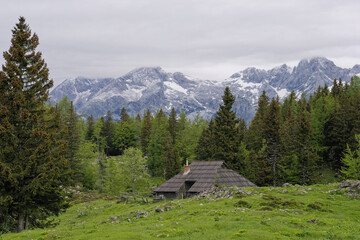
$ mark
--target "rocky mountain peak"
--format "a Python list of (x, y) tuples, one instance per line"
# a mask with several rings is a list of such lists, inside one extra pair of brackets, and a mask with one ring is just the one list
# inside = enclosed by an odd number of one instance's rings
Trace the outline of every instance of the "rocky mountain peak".
[(154, 113), (161, 108), (168, 114), (173, 106), (179, 113), (182, 109), (190, 117), (194, 117), (198, 114), (210, 119), (218, 109), (225, 86), (229, 86), (236, 99), (233, 107), (239, 117), (243, 118), (249, 123), (256, 111), (258, 97), (264, 89), (270, 98), (278, 96), (283, 99), (293, 90), (299, 95), (303, 92), (309, 95), (320, 86), (331, 86), (335, 78), (348, 82), (353, 75), (360, 73), (360, 65), (356, 65), (350, 69), (337, 67), (333, 62), (325, 58), (317, 57), (316, 58), (304, 59), (293, 69), (284, 64), (269, 70), (258, 69), (253, 67), (245, 69), (233, 74), (225, 81), (221, 82), (193, 79), (179, 72), (168, 73), (159, 67), (146, 67), (136, 69), (118, 78), (91, 79), (82, 77), (65, 81), (52, 90), (50, 95), (53, 102), (59, 101), (66, 94), (74, 103), (75, 108), (79, 114), (91, 114), (97, 117), (104, 116), (108, 110), (113, 111), (115, 120), (124, 106), (130, 115), (141, 114), (148, 109)]

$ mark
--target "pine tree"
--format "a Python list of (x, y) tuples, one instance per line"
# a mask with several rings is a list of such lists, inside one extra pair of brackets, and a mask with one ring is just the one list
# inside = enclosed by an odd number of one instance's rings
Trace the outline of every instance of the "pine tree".
[(132, 128), (134, 132), (134, 147), (138, 149), (142, 148), (141, 147), (141, 131), (142, 121), (140, 115), (141, 114), (137, 114), (135, 118), (136, 119), (132, 119)]
[(258, 102), (258, 107), (255, 115), (253, 119), (250, 124), (249, 128), (247, 132), (246, 141), (248, 148), (255, 150), (256, 152), (261, 150), (263, 146), (263, 139), (265, 139), (264, 132), (264, 124), (269, 105), (269, 97), (267, 96), (265, 91), (263, 91), (262, 95), (259, 97)]
[(247, 132), (247, 126), (245, 120), (241, 118), (239, 118), (238, 121), (237, 130), (237, 134), (238, 140), (236, 141), (240, 142), (238, 143), (245, 142), (245, 140)]
[(86, 140), (95, 141), (94, 137), (95, 133), (95, 122), (93, 116), (94, 115), (90, 115), (87, 119), (87, 125)]
[(105, 152), (107, 156), (113, 156), (117, 154), (113, 143), (113, 139), (115, 128), (112, 116), (111, 111), (107, 111), (107, 114), (104, 120), (103, 130), (102, 130), (106, 143)]
[(311, 181), (312, 174), (314, 170), (316, 165), (317, 155), (313, 147), (313, 128), (311, 124), (310, 114), (307, 109), (308, 104), (303, 102), (301, 105), (301, 109), (298, 115), (298, 137), (297, 135), (298, 143), (298, 157), (300, 165), (300, 169), (299, 173), (301, 181), (301, 184), (309, 184)]
[(177, 174), (180, 170), (180, 160), (177, 148), (173, 142), (173, 140), (170, 132), (169, 132), (165, 135), (164, 142), (161, 157), (163, 164), (164, 173), (163, 176), (166, 180), (171, 178)]
[(282, 179), (286, 182), (291, 183), (300, 183), (299, 175), (298, 173), (300, 168), (297, 149), (298, 149), (298, 130), (297, 111), (298, 105), (296, 99), (295, 92), (291, 92), (288, 98), (285, 99), (283, 104), (281, 108), (282, 122), (280, 129), (281, 155), (281, 164), (279, 168), (281, 172)]
[(120, 117), (120, 121), (122, 122), (126, 122), (130, 120), (130, 118), (124, 106), (121, 111)]
[(209, 123), (207, 127), (204, 128), (200, 136), (195, 149), (196, 156), (196, 160), (203, 161), (211, 161), (216, 159), (214, 157), (216, 149), (216, 145), (214, 133), (215, 124), (213, 118)]
[(164, 144), (164, 138), (167, 132), (168, 128), (168, 120), (162, 109), (155, 115), (153, 122), (150, 136), (147, 150), (148, 156), (147, 163), (148, 161), (148, 166), (150, 171), (153, 176), (163, 176), (163, 172), (164, 168), (163, 162), (161, 158), (162, 152), (162, 148)]
[(265, 118), (264, 127), (264, 136), (266, 141), (267, 147), (267, 158), (271, 165), (272, 169), (273, 186), (277, 186), (279, 182), (279, 166), (281, 150), (280, 137), (280, 123), (281, 125), (280, 116), (280, 111), (279, 100), (273, 98), (269, 106), (267, 114)]
[(68, 131), (66, 139), (68, 143), (67, 149), (68, 157), (68, 158), (70, 162), (71, 169), (73, 172), (73, 177), (72, 177), (74, 181), (79, 181), (80, 165), (80, 164), (77, 158), (77, 153), (79, 149), (80, 141), (80, 132), (78, 126), (78, 116), (74, 109), (72, 100), (70, 103), (70, 107), (67, 112), (66, 119), (67, 131)]
[(175, 110), (173, 106), (169, 118), (169, 132), (171, 136), (171, 138), (173, 142), (173, 144), (175, 144), (175, 140), (177, 135), (178, 129), (177, 115)]
[(150, 138), (151, 131), (152, 125), (152, 116), (150, 110), (147, 110), (147, 112), (145, 116), (144, 115), (143, 125), (141, 129), (141, 148), (144, 155), (145, 157), (147, 154), (147, 150)]
[(8, 215), (17, 218), (17, 227), (18, 233), (29, 227), (31, 220), (40, 219), (52, 214), (58, 214), (63, 207), (64, 198), (60, 186), (67, 186), (67, 175), (65, 171), (68, 163), (63, 154), (67, 143), (57, 137), (61, 122), (60, 114), (56, 114), (54, 108), (46, 108), (45, 104), (49, 97), (49, 90), (54, 83), (49, 78), (49, 70), (40, 52), (36, 52), (39, 40), (36, 34), (32, 35), (29, 27), (25, 22), (25, 18), (21, 17), (12, 32), (12, 37), (10, 49), (4, 53), (5, 62), (0, 73), (0, 192), (0, 216), (5, 209)]
[(314, 149), (318, 154), (322, 162), (319, 162), (319, 166), (323, 167), (327, 165), (326, 157), (328, 149), (326, 137), (325, 132), (325, 127), (327, 126), (330, 119), (335, 109), (335, 103), (334, 98), (327, 89), (323, 88), (319, 88), (317, 92), (310, 98), (311, 108), (311, 122), (313, 129), (313, 145)]
[(219, 109), (216, 114), (215, 119), (214, 134), (216, 145), (216, 150), (214, 155), (215, 159), (224, 160), (231, 168), (239, 170), (241, 163), (238, 162), (237, 153), (239, 144), (237, 136), (237, 122), (236, 113), (232, 110), (232, 106), (235, 101), (235, 98), (232, 94), (229, 87), (225, 87), (223, 98), (223, 104), (219, 106)]

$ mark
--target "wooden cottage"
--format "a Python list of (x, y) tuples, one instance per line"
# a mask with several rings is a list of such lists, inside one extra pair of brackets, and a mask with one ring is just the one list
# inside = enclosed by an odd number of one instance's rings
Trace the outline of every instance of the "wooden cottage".
[(185, 166), (184, 170), (163, 184), (153, 190), (157, 196), (162, 195), (166, 198), (185, 198), (199, 193), (212, 187), (216, 184), (220, 186), (222, 185), (231, 186), (235, 185), (239, 187), (253, 187), (257, 186), (239, 174), (232, 170), (226, 165), (224, 161), (196, 161), (192, 162), (190, 166)]

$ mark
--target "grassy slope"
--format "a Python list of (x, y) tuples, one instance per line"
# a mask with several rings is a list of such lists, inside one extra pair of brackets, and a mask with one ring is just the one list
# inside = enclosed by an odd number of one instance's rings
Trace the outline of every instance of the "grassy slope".
[[(197, 200), (196, 198), (147, 204), (135, 203), (126, 204), (113, 201), (100, 200), (74, 205), (58, 218), (62, 222), (53, 229), (41, 229), (26, 231), (19, 234), (7, 234), (0, 237), (4, 239), (118, 239), (155, 239), (159, 238), (182, 239), (317, 239), (360, 239), (360, 200), (352, 200), (342, 192), (326, 192), (339, 188), (336, 184), (328, 185), (300, 186), (271, 189), (267, 188), (245, 189), (253, 193), (247, 196), (236, 195), (231, 199), (226, 198), (214, 201), (205, 198)], [(128, 214), (137, 210), (148, 212), (148, 216), (135, 218), (136, 213)], [(159, 212), (153, 211), (159, 207), (164, 209), (165, 205), (171, 207), (169, 211)], [(107, 220), (110, 220), (106, 223), (100, 223)], [(111, 218), (117, 216), (117, 219)]]

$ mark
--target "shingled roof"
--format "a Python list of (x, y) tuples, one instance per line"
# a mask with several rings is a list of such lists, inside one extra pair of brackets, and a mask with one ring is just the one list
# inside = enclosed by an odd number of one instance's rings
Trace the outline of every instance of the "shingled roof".
[(235, 185), (239, 187), (253, 187), (257, 186), (239, 174), (232, 170), (226, 165), (224, 161), (196, 161), (191, 163), (190, 168), (190, 172), (184, 175), (184, 170), (160, 186), (154, 189), (154, 192), (158, 193), (165, 192), (172, 192), (176, 193), (181, 189), (186, 182), (194, 182), (192, 186), (186, 191), (189, 193), (198, 193), (213, 187), (216, 182), (220, 185)]

